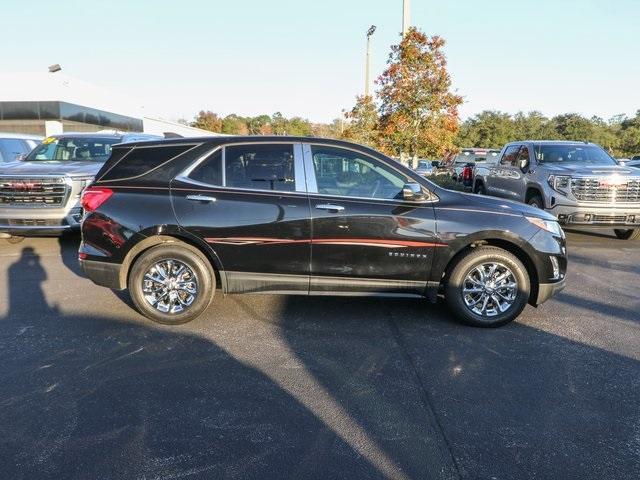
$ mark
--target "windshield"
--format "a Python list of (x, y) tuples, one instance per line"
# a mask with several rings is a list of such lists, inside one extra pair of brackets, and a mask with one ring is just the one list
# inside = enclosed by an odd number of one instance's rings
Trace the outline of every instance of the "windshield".
[(111, 145), (122, 142), (119, 138), (66, 137), (48, 137), (32, 151), (26, 156), (25, 161), (87, 161), (104, 162), (111, 156)]
[(539, 163), (576, 163), (606, 165), (617, 165), (616, 161), (600, 147), (595, 145), (585, 145), (580, 144), (576, 145), (538, 145), (536, 151), (536, 158)]

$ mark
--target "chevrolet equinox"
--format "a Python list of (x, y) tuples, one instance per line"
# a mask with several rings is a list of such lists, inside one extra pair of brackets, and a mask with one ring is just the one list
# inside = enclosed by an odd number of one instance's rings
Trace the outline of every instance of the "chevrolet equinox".
[(424, 297), (433, 303), (442, 295), (455, 315), (464, 322), (476, 326), (500, 326), (516, 318), (528, 303), (536, 307), (564, 287), (567, 261), (564, 233), (553, 216), (539, 209), (515, 202), (445, 190), (376, 150), (343, 141), (313, 138), (223, 137), (153, 141), (117, 145), (81, 199), (84, 211), (79, 259), (85, 273), (94, 283), (118, 290), (127, 289), (137, 310), (152, 320), (168, 324), (184, 323), (200, 315), (211, 303), (215, 293), (257, 293)]

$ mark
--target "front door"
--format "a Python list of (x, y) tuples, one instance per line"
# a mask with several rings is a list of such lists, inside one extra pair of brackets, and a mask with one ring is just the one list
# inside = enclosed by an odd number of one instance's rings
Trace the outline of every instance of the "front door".
[(434, 211), (429, 199), (424, 202), (407, 202), (402, 199), (402, 189), (405, 183), (414, 181), (392, 165), (393, 160), (384, 160), (356, 150), (319, 144), (305, 144), (303, 148), (312, 219), (311, 293), (317, 294), (345, 292), (367, 294), (420, 295), (424, 293), (436, 245)]
[(176, 216), (180, 226), (209, 244), (222, 263), (229, 292), (275, 292), (308, 293), (310, 262), (310, 211), (303, 172), (301, 143), (255, 143), (228, 145), (217, 149), (207, 157), (199, 161), (172, 182), (171, 191)]
[(525, 173), (521, 167), (521, 162), (524, 160), (530, 161), (529, 156), (529, 150), (526, 145), (522, 145), (519, 150), (517, 155), (510, 165), (506, 166), (503, 181), (504, 196), (510, 200), (521, 201), (525, 201), (526, 179)]
[(520, 147), (520, 145), (509, 145), (506, 148), (498, 163), (491, 168), (491, 173), (488, 179), (486, 187), (488, 194), (508, 198), (512, 198), (512, 195), (509, 193), (508, 188), (510, 178), (513, 174), (513, 169), (516, 164)]

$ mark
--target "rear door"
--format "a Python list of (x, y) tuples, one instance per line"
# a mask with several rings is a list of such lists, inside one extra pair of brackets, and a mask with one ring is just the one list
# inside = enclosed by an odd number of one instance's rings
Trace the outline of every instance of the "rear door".
[(309, 286), (311, 225), (309, 203), (306, 191), (300, 143), (286, 142), (233, 144), (220, 147), (195, 163), (172, 182), (171, 189), (176, 216), (181, 226), (210, 245), (220, 260), (226, 276), (228, 292), (275, 292), (308, 293)]
[(365, 294), (423, 295), (436, 246), (434, 210), (429, 198), (424, 202), (407, 202), (402, 199), (402, 188), (406, 182), (415, 181), (392, 165), (393, 160), (384, 161), (357, 150), (325, 144), (305, 144), (303, 148), (311, 208), (312, 223), (311, 292), (315, 294), (340, 293), (345, 292)]

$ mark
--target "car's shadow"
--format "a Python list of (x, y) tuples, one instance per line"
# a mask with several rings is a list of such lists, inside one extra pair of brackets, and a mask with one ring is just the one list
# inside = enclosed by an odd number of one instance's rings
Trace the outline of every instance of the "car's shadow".
[[(57, 478), (635, 478), (640, 469), (637, 447), (637, 389), (640, 384), (640, 366), (638, 360), (568, 339), (519, 322), (493, 330), (465, 327), (453, 321), (445, 307), (414, 300), (354, 298), (240, 296), (221, 297), (200, 321), (181, 327), (159, 327), (133, 313), (70, 314), (48, 302), (43, 287), (48, 275), (36, 251), (27, 247), (7, 271), (8, 311), (0, 320), (0, 426), (0, 477), (14, 479)], [(612, 319), (629, 311), (610, 311)], [(87, 290), (87, 305), (94, 301)]]

